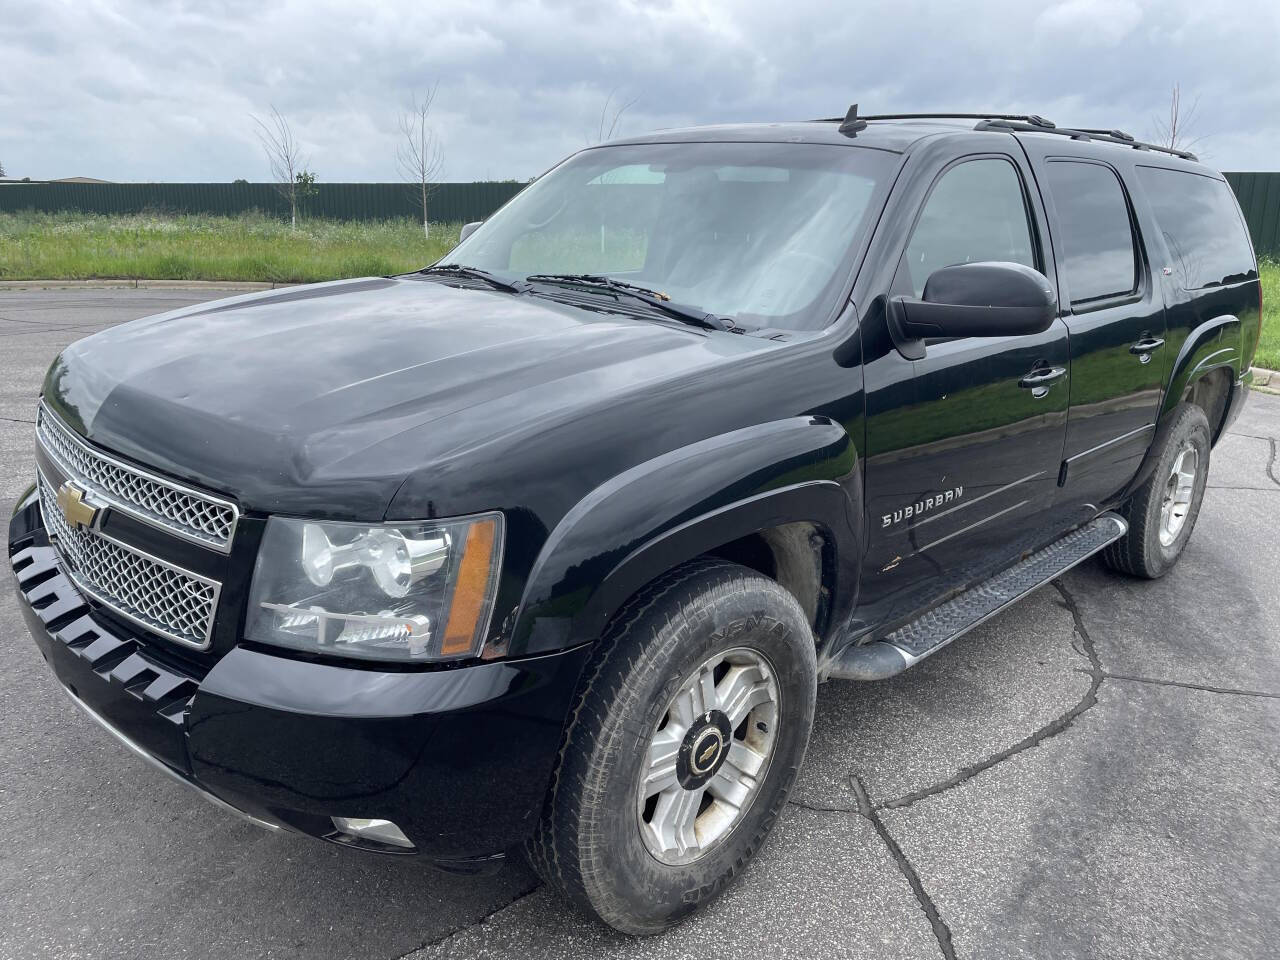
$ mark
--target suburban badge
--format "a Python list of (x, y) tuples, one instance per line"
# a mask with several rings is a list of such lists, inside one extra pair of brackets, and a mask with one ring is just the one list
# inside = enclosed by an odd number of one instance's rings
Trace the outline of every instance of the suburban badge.
[(964, 487), (960, 485), (936, 494), (930, 495), (882, 516), (882, 528), (886, 528), (903, 521), (912, 519), (943, 505), (958, 501), (963, 497)]

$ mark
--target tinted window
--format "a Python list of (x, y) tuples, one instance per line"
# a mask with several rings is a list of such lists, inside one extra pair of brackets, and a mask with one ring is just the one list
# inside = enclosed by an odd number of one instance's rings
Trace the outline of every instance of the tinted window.
[(1247, 279), (1253, 276), (1253, 257), (1246, 233), (1228, 185), (1222, 181), (1191, 173), (1152, 167), (1138, 167), (1138, 176), (1154, 210), (1157, 221), (1184, 287), (1194, 289)]
[(899, 283), (905, 287), (908, 282), (916, 297), (921, 296), (929, 275), (939, 268), (960, 263), (987, 261), (1008, 261), (1036, 267), (1027, 213), (1020, 179), (1014, 166), (1005, 160), (991, 158), (967, 161), (948, 170), (933, 188), (920, 217), (900, 268)]
[(1048, 164), (1048, 183), (1061, 227), (1060, 254), (1072, 302), (1076, 303), (1132, 293), (1137, 289), (1137, 258), (1127, 203), (1118, 176), (1110, 167), (1092, 163), (1055, 161)]

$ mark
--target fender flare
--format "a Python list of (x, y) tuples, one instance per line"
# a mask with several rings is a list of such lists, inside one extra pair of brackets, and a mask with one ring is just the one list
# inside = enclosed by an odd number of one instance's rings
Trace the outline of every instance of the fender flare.
[(841, 425), (825, 417), (801, 416), (748, 427), (691, 444), (634, 467), (592, 490), (562, 518), (545, 542), (527, 581), (512, 630), (512, 655), (540, 653), (596, 639), (621, 604), (646, 584), (677, 565), (744, 536), (788, 522), (812, 522), (829, 538), (837, 561), (832, 572), (831, 597), (850, 595), (855, 585), (861, 522), (845, 486), (860, 489), (859, 461), (853, 443)]
[(1173, 363), (1150, 443), (1137, 472), (1124, 489), (1122, 497), (1126, 497), (1148, 480), (1159, 459), (1170, 415), (1180, 403), (1189, 384), (1211, 370), (1225, 368), (1230, 369), (1233, 384), (1240, 374), (1242, 325), (1238, 317), (1229, 314), (1219, 316), (1198, 325), (1188, 334)]
[(1186, 337), (1172, 366), (1158, 418), (1158, 422), (1179, 404), (1188, 385), (1210, 370), (1225, 367), (1230, 367), (1233, 381), (1240, 377), (1242, 324), (1238, 317), (1229, 314), (1219, 316), (1198, 325)]

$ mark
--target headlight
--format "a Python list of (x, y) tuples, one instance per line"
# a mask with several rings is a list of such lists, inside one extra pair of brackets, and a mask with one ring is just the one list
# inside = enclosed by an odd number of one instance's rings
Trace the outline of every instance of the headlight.
[(246, 634), (250, 640), (309, 651), (355, 657), (409, 661), (435, 661), (476, 655), (484, 641), (495, 594), (503, 544), (503, 518), (497, 513), (456, 520), (377, 526), (272, 518), (268, 521), (254, 574)]

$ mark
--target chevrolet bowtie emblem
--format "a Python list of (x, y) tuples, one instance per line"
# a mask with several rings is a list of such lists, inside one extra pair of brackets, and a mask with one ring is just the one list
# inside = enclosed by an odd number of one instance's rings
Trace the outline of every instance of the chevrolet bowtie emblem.
[(88, 500), (86, 492), (71, 481), (66, 481), (57, 492), (57, 504), (67, 522), (75, 527), (92, 528), (98, 516), (101, 508)]

